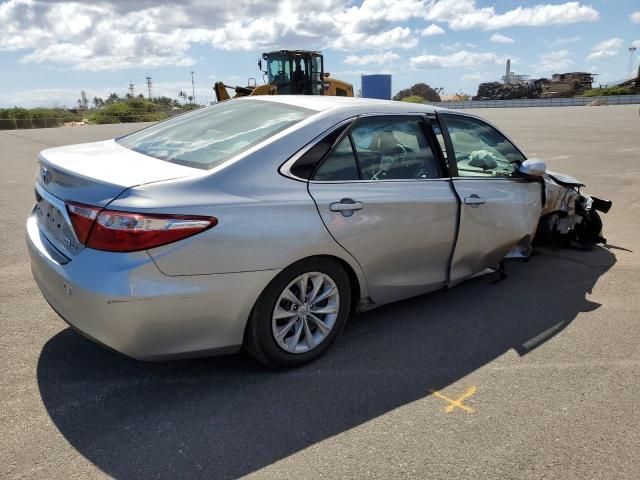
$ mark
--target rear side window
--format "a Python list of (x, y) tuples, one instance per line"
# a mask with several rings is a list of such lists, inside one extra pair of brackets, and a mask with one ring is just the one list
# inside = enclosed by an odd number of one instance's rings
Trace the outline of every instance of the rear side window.
[(427, 118), (432, 128), (434, 134), (439, 144), (441, 150), (445, 159), (447, 158), (446, 146), (442, 130), (439, 122), (434, 114), (428, 114)]
[(297, 160), (290, 170), (292, 174), (299, 178), (305, 179), (309, 179), (311, 176), (315, 167), (333, 146), (347, 127), (347, 125), (340, 126), (327, 135), (306, 152), (301, 158)]
[(437, 158), (427, 139), (424, 121), (421, 117), (382, 116), (380, 117), (366, 117), (359, 120), (352, 129), (351, 134), (355, 147), (362, 180), (396, 180), (427, 179), (440, 178)]
[(211, 169), (316, 113), (312, 110), (290, 105), (268, 101), (252, 100), (232, 100), (194, 111), (166, 121), (118, 139), (118, 143), (125, 147), (146, 155), (169, 162), (204, 169)]
[(358, 180), (359, 176), (356, 158), (354, 154), (349, 136), (345, 136), (332, 152), (327, 156), (314, 175), (314, 180), (323, 181), (341, 181)]
[(415, 180), (440, 178), (442, 173), (438, 153), (434, 150), (435, 138), (431, 133), (431, 127), (423, 116), (382, 116), (363, 117), (335, 129), (303, 154), (290, 168), (290, 173), (299, 178), (321, 181), (379, 180)]

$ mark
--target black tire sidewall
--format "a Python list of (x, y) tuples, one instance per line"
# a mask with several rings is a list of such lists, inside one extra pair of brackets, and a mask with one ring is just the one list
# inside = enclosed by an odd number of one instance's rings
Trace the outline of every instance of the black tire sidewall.
[[(343, 329), (349, 315), (351, 300), (351, 290), (348, 276), (343, 267), (337, 262), (331, 259), (311, 258), (299, 262), (287, 268), (278, 274), (265, 289), (256, 303), (247, 333), (253, 338), (249, 339), (252, 345), (249, 351), (260, 361), (274, 368), (289, 368), (303, 365), (314, 360), (323, 354), (332, 344)], [(337, 286), (340, 298), (339, 312), (332, 330), (322, 343), (309, 352), (294, 354), (285, 351), (277, 344), (272, 331), (272, 315), (276, 302), (287, 285), (298, 276), (310, 272), (320, 272), (329, 276)]]

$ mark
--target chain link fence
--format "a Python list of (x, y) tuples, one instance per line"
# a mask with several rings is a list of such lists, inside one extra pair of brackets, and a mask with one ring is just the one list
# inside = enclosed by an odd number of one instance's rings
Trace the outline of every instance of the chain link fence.
[(86, 114), (76, 115), (70, 115), (66, 117), (53, 117), (49, 118), (38, 116), (25, 115), (23, 118), (0, 118), (0, 130), (11, 130), (61, 127), (66, 125), (101, 124), (152, 122), (159, 121), (191, 111), (193, 109), (157, 109), (156, 111), (137, 114), (107, 115), (103, 114), (92, 118), (94, 112), (86, 112)]
[(0, 130), (14, 130), (21, 129), (44, 128), (48, 128), (61, 126), (66, 122), (73, 121), (67, 118), (46, 118), (38, 117), (34, 118), (30, 116), (26, 118), (0, 118)]

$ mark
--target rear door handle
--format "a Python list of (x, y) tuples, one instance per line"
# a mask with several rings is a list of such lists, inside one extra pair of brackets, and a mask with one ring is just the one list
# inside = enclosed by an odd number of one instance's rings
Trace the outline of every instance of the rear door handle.
[(335, 202), (331, 203), (329, 207), (331, 211), (337, 212), (341, 212), (342, 216), (348, 217), (353, 215), (354, 211), (363, 209), (363, 203), (354, 200), (349, 198), (342, 198), (339, 202)]
[(464, 202), (466, 205), (470, 205), (472, 208), (476, 208), (481, 205), (486, 203), (486, 199), (482, 198), (475, 194), (471, 194), (470, 196), (464, 198)]

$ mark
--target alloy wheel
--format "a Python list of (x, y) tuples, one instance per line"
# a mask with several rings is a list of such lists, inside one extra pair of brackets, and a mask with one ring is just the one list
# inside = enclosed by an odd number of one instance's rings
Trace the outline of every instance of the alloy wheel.
[(315, 271), (302, 274), (290, 282), (281, 293), (276, 302), (272, 316), (272, 332), (278, 346), (289, 353), (300, 354), (312, 350), (325, 340), (332, 330), (336, 322), (340, 307), (340, 299), (338, 289), (333, 279), (327, 274)]

